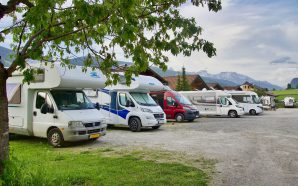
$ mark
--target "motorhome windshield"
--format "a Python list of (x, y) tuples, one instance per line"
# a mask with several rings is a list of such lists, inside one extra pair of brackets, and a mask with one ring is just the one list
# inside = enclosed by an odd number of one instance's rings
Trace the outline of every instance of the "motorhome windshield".
[(254, 95), (252, 95), (252, 99), (253, 103), (258, 104), (260, 104), (260, 98), (259, 100), (258, 96)]
[(82, 91), (70, 90), (52, 90), (51, 93), (56, 103), (59, 110), (77, 110), (90, 109), (94, 109), (93, 103), (90, 101)]
[(185, 105), (192, 105), (192, 104), (187, 98), (180, 94), (175, 94), (175, 97), (180, 104)]
[(148, 106), (157, 106), (156, 102), (153, 99), (153, 98), (146, 93), (142, 93), (132, 92), (130, 94), (137, 103), (141, 105)]

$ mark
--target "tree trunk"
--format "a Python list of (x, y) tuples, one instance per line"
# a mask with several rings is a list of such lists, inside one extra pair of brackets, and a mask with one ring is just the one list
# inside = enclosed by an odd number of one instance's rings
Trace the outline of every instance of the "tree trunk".
[(7, 72), (2, 63), (0, 61), (0, 177), (2, 174), (4, 169), (4, 165), (3, 162), (8, 158), (9, 152), (9, 140), (8, 121), (8, 102), (6, 92), (6, 83), (8, 76), (7, 77)]

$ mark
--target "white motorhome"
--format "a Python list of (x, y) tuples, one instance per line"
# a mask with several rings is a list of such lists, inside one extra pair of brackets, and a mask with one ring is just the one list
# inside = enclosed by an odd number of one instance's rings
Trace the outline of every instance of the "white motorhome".
[(295, 98), (293, 97), (285, 97), (284, 100), (284, 106), (287, 107), (293, 107), (291, 108), (295, 107)]
[(22, 84), (23, 77), (22, 72), (15, 72), (7, 81), (7, 94), (9, 102), (9, 132), (17, 134), (47, 138), (50, 144), (56, 147), (63, 146), (65, 141), (94, 140), (106, 134), (106, 123), (103, 122), (104, 118), (81, 89), (86, 88), (95, 88), (104, 87), (106, 79), (99, 71), (93, 71), (89, 69), (84, 74), (80, 66), (74, 69), (70, 69), (60, 66), (60, 63), (53, 63), (55, 64), (45, 66), (40, 64), (32, 64), (30, 68), (37, 69), (38, 73), (35, 77), (35, 81), (28, 84)]
[(164, 90), (165, 88), (162, 83), (153, 77), (140, 75), (140, 76), (132, 78), (131, 86), (126, 86), (125, 81), (120, 81), (117, 85), (113, 86), (109, 86), (104, 89), (92, 90), (86, 90), (86, 93), (93, 102), (98, 102), (101, 106), (100, 112), (107, 117), (107, 124), (111, 125), (120, 124), (124, 125), (128, 125), (131, 131), (140, 131), (142, 127), (150, 127), (154, 129), (158, 129), (162, 124), (166, 123), (166, 116), (164, 112), (161, 107), (157, 104), (149, 94), (150, 91), (157, 91)]
[(231, 95), (223, 91), (219, 90), (204, 90), (202, 91), (182, 91), (178, 93), (180, 93), (189, 99), (192, 103), (192, 104), (196, 106), (200, 113), (200, 115), (216, 115), (221, 116), (238, 117), (244, 114), (244, 112), (243, 108), (239, 106), (239, 105), (236, 101), (231, 98)]
[(262, 106), (264, 110), (269, 109), (275, 110), (276, 108), (275, 97), (273, 96), (262, 96), (260, 99), (260, 100), (262, 104)]
[(227, 93), (231, 94), (232, 98), (238, 102), (240, 106), (244, 108), (244, 110), (245, 114), (256, 115), (257, 115), (263, 112), (263, 106), (258, 96), (255, 92), (251, 91), (228, 91)]

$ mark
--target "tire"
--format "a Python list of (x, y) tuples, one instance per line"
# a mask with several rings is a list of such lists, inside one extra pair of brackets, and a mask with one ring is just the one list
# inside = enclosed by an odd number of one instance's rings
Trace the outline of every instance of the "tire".
[(187, 121), (189, 122), (193, 122), (195, 120), (193, 119), (189, 120)]
[(61, 132), (58, 128), (53, 128), (55, 129), (51, 129), (48, 133), (47, 138), (49, 143), (54, 147), (61, 147), (65, 145), (63, 134)]
[(181, 113), (177, 113), (175, 116), (175, 120), (178, 122), (183, 122), (184, 120), (184, 115)]
[(136, 117), (132, 117), (129, 121), (129, 124), (128, 124), (131, 131), (136, 132), (137, 132), (141, 131), (141, 127), (142, 127), (140, 119)]
[(250, 115), (257, 115), (256, 110), (252, 109), (249, 111)]
[(228, 116), (231, 118), (236, 118), (238, 115), (236, 111), (232, 110), (233, 111), (229, 111)]

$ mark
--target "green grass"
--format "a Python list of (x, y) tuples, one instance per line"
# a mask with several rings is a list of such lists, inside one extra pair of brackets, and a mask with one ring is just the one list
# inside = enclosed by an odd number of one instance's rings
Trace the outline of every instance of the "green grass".
[(276, 99), (278, 100), (277, 105), (278, 108), (280, 108), (284, 107), (284, 105), (282, 101), (283, 101), (285, 97), (294, 97), (297, 102), (298, 100), (298, 89), (290, 89), (288, 90), (283, 90), (271, 91), (276, 95), (277, 95)]
[(106, 154), (114, 150), (110, 148), (106, 148), (84, 151), (77, 151), (65, 149), (55, 149), (49, 146), (45, 141), (31, 138), (22, 140), (10, 141), (11, 152), (10, 161), (6, 162), (6, 167), (4, 175), (0, 181), (0, 185), (9, 185), (13, 186), (22, 185), (39, 185), (37, 186), (46, 185), (207, 185), (209, 181), (210, 176), (206, 173), (199, 169), (181, 164), (177, 163), (162, 163), (145, 159), (133, 153), (126, 153), (122, 155), (111, 155), (107, 156)]

